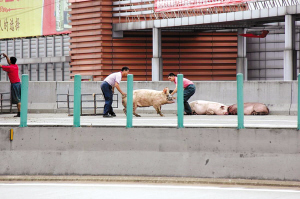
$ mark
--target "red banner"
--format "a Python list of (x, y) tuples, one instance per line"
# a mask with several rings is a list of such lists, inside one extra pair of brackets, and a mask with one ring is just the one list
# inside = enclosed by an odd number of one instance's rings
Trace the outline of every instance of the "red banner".
[(44, 0), (43, 19), (43, 35), (47, 35), (62, 34), (70, 33), (71, 32), (67, 30), (71, 27), (69, 24), (68, 4), (68, 0)]
[(168, 11), (174, 11), (183, 10), (194, 9), (207, 8), (209, 7), (224, 6), (236, 4), (239, 4), (245, 2), (249, 2), (253, 0), (155, 0), (155, 12)]

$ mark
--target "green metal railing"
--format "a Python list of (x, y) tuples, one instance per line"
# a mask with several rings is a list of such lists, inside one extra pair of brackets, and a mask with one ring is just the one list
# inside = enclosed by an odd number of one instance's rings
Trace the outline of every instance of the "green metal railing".
[[(28, 102), (28, 96), (29, 78), (27, 74), (22, 74), (21, 97), (21, 102), (20, 123), (20, 127), (27, 127)], [(81, 75), (75, 75), (74, 84), (74, 110), (73, 127), (80, 127), (81, 103)], [(243, 74), (239, 73), (237, 76), (237, 108), (238, 124), (237, 129), (244, 129), (244, 112), (243, 81)], [(184, 93), (183, 84), (183, 75), (179, 74), (177, 77), (177, 112), (178, 128), (184, 128), (184, 114), (183, 91)], [(133, 75), (129, 74), (127, 78), (127, 115), (127, 119), (126, 128), (132, 128), (133, 112)], [(300, 74), (298, 74), (298, 92), (297, 127), (298, 131), (300, 128), (300, 83), (299, 78), (300, 80)]]
[(80, 123), (81, 105), (81, 75), (75, 75), (74, 84), (74, 107), (73, 122), (73, 126), (76, 127), (80, 127)]
[(29, 78), (27, 74), (23, 74), (22, 76), (21, 93), (21, 102), (20, 119), (20, 127), (27, 127), (27, 121), (28, 103), (28, 92)]
[(300, 79), (300, 74), (298, 74), (298, 111), (297, 109), (298, 115), (297, 130), (299, 130), (300, 128), (300, 110), (299, 112), (300, 106), (300, 84), (299, 77)]
[(244, 129), (244, 107), (243, 90), (243, 74), (239, 73), (237, 75), (237, 103), (238, 125), (238, 129)]
[(183, 92), (183, 76), (182, 74), (178, 74), (177, 77), (177, 119), (178, 123), (177, 128), (184, 128), (183, 120), (184, 114), (184, 109)]
[(130, 128), (132, 127), (133, 113), (133, 75), (131, 74), (130, 73), (127, 77), (127, 97), (126, 116), (127, 120), (126, 124), (126, 128)]

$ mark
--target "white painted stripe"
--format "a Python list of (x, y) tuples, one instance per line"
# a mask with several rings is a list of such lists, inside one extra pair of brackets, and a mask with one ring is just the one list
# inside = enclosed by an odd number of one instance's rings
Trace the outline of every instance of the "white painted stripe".
[(211, 187), (190, 186), (179, 186), (159, 185), (134, 185), (114, 184), (73, 184), (65, 183), (67, 184), (61, 183), (39, 183), (41, 184), (34, 183), (22, 184), (24, 183), (8, 184), (2, 183), (0, 186), (45, 186), (66, 187), (114, 187), (123, 188), (121, 187), (130, 188), (152, 188), (173, 189), (180, 189), (209, 190), (238, 191), (242, 191), (263, 192), (274, 192), (295, 193), (299, 193), (300, 195), (300, 190), (279, 189), (263, 189), (241, 188)]
[[(185, 120), (192, 121), (237, 121), (237, 118), (230, 119), (226, 119), (220, 118), (221, 119), (215, 118), (210, 119), (196, 118), (192, 119), (188, 118), (184, 118)], [(160, 118), (133, 118), (134, 120), (143, 121), (174, 121), (172, 120), (177, 121), (177, 118), (173, 118), (167, 119), (169, 118), (164, 118), (158, 117)], [(268, 119), (264, 120), (260, 119), (245, 119), (245, 121), (252, 122), (265, 122), (263, 121), (272, 122), (298, 122), (295, 120), (296, 121), (284, 119), (280, 120)], [(47, 121), (52, 120), (59, 120), (61, 119), (65, 121), (71, 121), (74, 119), (62, 118), (42, 118), (42, 119)], [(102, 117), (94, 118), (82, 118), (81, 116), (81, 121), (88, 120), (102, 121), (104, 120)], [(110, 119), (105, 118), (105, 120), (109, 121), (119, 121), (126, 120), (126, 118), (115, 118), (117, 117)]]

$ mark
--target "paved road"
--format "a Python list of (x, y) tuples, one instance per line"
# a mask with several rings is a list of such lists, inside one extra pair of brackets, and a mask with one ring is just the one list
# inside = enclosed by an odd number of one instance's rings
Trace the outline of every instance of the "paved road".
[[(246, 128), (297, 128), (297, 116), (271, 115), (265, 116), (245, 116), (244, 124)], [(211, 115), (195, 115), (191, 116), (184, 116), (184, 127), (237, 127), (237, 116), (225, 115), (227, 116)], [(73, 117), (66, 114), (28, 114), (28, 126), (36, 125), (47, 126), (73, 126)], [(177, 127), (177, 116), (173, 114), (166, 114), (164, 118), (157, 115), (151, 114), (140, 114), (143, 116), (138, 118), (136, 117), (133, 118), (133, 126), (140, 127)], [(117, 126), (126, 127), (126, 118), (123, 113), (119, 113), (117, 117), (111, 118), (104, 118), (101, 116), (81, 116), (81, 126)], [(20, 118), (14, 118), (12, 114), (2, 114), (0, 117), (0, 126), (18, 126), (20, 122)]]
[(294, 189), (252, 187), (250, 188), (236, 187), (238, 186), (222, 187), (181, 185), (139, 184), (109, 184), (101, 183), (97, 184), (79, 183), (42, 183), (0, 183), (0, 193), (1, 199), (82, 199), (161, 199), (198, 199), (202, 198), (209, 199), (275, 199), (300, 199), (300, 189), (292, 188)]

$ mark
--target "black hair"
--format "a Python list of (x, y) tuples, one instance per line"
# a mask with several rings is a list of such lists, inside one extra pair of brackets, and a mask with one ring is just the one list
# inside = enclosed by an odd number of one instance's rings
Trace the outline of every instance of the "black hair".
[(177, 76), (173, 73), (171, 73), (168, 75), (168, 77), (173, 76)]
[(10, 60), (11, 64), (16, 64), (17, 60), (17, 58), (15, 57), (10, 57)]
[(125, 66), (125, 67), (122, 68), (121, 71), (128, 71), (129, 69), (129, 68)]

